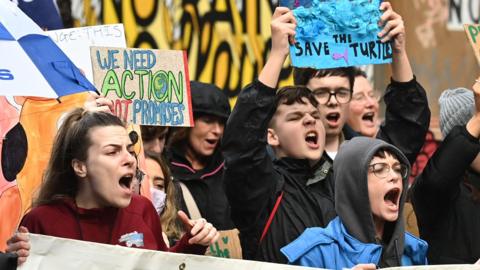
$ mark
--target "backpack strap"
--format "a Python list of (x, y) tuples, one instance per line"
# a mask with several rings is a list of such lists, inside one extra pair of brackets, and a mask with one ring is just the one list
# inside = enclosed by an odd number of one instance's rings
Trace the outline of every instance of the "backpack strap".
[(283, 197), (283, 190), (279, 196), (278, 196), (275, 204), (273, 209), (263, 230), (259, 243), (261, 243), (266, 235), (273, 219), (278, 209), (280, 203)]
[(183, 198), (184, 200), (191, 219), (199, 219), (202, 217), (199, 210), (197, 205), (191, 193), (188, 188), (183, 182), (179, 181), (178, 182), (180, 187), (182, 191)]

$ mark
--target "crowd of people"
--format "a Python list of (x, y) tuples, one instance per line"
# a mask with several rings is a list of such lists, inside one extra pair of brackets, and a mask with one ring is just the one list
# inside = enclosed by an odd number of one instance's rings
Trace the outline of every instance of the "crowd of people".
[[(391, 81), (384, 93), (375, 90), (361, 69), (354, 67), (328, 69), (294, 68), (294, 85), (278, 88), (279, 77), (295, 35), (296, 21), (292, 11), (285, 7), (276, 7), (271, 23), (272, 47), (267, 60), (257, 79), (242, 90), (233, 109), (221, 89), (213, 85), (194, 81), (190, 82), (194, 127), (165, 127), (141, 126), (141, 134), (146, 166), (143, 172), (138, 168), (137, 153), (132, 149), (140, 138), (111, 112), (111, 101), (99, 96), (70, 112), (58, 130), (42, 185), (30, 211), (23, 217), (17, 233), (9, 239), (7, 251), (18, 255), (18, 265), (28, 260), (30, 246), (28, 232), (101, 243), (165, 251), (202, 254), (224, 233), (236, 231), (235, 243), (242, 251), (241, 258), (245, 259), (332, 269), (374, 269), (381, 267), (435, 264), (473, 264), (480, 258), (480, 243), (476, 240), (480, 200), (480, 81), (476, 81), (471, 91), (463, 88), (445, 91), (440, 98), (440, 128), (445, 139), (410, 187), (408, 181), (411, 167), (424, 143), (431, 119), (426, 92), (415, 76), (406, 51), (405, 27), (401, 16), (394, 11), (390, 3), (384, 2), (379, 6), (383, 13), (379, 22), (383, 27), (378, 39), (392, 44)], [(418, 221), (419, 237), (406, 231), (403, 213), (406, 201), (412, 203)], [(149, 180), (151, 200), (139, 195), (137, 186)], [(385, 104), (384, 122), (379, 121), (379, 103), (383, 96)], [(51, 219), (58, 220), (52, 227)]]

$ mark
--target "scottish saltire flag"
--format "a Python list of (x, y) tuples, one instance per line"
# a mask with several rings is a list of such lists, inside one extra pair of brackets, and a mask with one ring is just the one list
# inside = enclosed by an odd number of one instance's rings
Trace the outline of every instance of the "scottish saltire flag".
[(84, 76), (80, 71), (56, 44), (43, 32), (41, 28), (37, 25), (14, 4), (8, 0), (0, 0), (0, 95), (33, 96), (52, 98), (89, 90), (94, 90), (95, 88)]

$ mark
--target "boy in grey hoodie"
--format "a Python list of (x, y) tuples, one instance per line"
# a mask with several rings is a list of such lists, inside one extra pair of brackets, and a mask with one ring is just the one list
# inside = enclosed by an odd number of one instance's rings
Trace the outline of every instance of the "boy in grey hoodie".
[(333, 165), (335, 182), (335, 207), (338, 217), (331, 221), (326, 228), (309, 228), (296, 240), (282, 249), (290, 263), (306, 266), (334, 269), (350, 268), (359, 264), (373, 264), (365, 268), (378, 266), (385, 267), (426, 264), (427, 243), (405, 232), (402, 212), (408, 184), (407, 178), (410, 170), (409, 162), (403, 153), (392, 145), (381, 140), (364, 137), (357, 137), (342, 144)]

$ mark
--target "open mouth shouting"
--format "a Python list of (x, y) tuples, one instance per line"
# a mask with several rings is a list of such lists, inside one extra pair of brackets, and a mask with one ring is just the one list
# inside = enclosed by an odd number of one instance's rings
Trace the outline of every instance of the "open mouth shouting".
[(308, 147), (312, 149), (317, 149), (320, 147), (318, 143), (319, 136), (317, 132), (315, 131), (308, 131), (305, 136), (305, 140), (307, 144)]
[(375, 124), (374, 119), (375, 117), (375, 113), (373, 112), (368, 112), (362, 115), (362, 120), (366, 125), (370, 126), (374, 126)]
[(331, 112), (326, 115), (326, 120), (328, 125), (332, 127), (337, 127), (339, 125), (340, 113), (336, 112)]
[(131, 186), (133, 179), (133, 174), (129, 173), (130, 174), (126, 174), (119, 179), (119, 184), (122, 189), (131, 191)]
[(216, 145), (218, 141), (218, 139), (205, 139), (205, 140), (209, 146), (214, 148)]
[(401, 194), (401, 189), (397, 187), (391, 189), (385, 194), (384, 199), (384, 201), (389, 209), (393, 211), (398, 211), (399, 209), (399, 205)]

